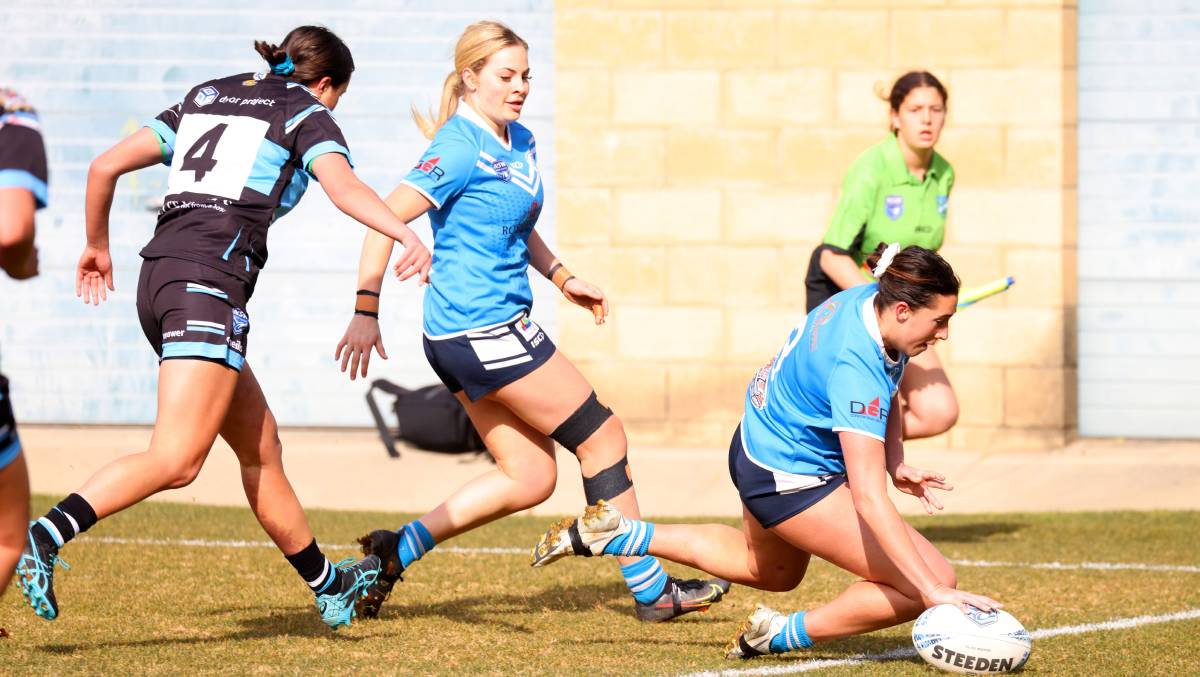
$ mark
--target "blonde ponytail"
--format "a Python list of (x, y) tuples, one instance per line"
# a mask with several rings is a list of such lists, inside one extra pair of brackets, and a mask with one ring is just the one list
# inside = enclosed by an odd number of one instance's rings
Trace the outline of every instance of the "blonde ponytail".
[(528, 50), (528, 44), (511, 29), (497, 21), (481, 21), (468, 26), (458, 40), (455, 50), (455, 69), (445, 80), (438, 110), (436, 116), (431, 109), (429, 116), (423, 115), (416, 106), (412, 106), (412, 117), (425, 138), (432, 140), (437, 132), (456, 112), (460, 98), (465, 94), (465, 87), (461, 75), (463, 71), (469, 69), (477, 73), (482, 69), (492, 54), (511, 46), (519, 45)]
[(414, 104), (412, 108), (412, 116), (421, 133), (431, 141), (440, 127), (456, 112), (460, 98), (465, 92), (459, 71), (449, 73), (444, 83), (443, 90), (439, 106), (436, 114), (431, 109), (428, 116), (423, 115)]

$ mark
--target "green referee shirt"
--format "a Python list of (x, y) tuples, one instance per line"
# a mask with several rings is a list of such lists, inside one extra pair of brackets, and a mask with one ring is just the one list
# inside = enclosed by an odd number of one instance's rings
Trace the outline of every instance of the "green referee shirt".
[(851, 166), (845, 177), (835, 214), (823, 240), (824, 244), (849, 254), (860, 265), (880, 243), (899, 242), (902, 247), (916, 245), (935, 251), (943, 244), (949, 195), (954, 181), (954, 173), (949, 163), (935, 151), (923, 182), (909, 172), (900, 150), (897, 138), (892, 134), (860, 155)]

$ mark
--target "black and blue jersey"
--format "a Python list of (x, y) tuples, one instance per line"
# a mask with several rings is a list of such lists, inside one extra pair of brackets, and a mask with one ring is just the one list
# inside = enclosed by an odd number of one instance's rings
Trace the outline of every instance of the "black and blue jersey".
[(0, 86), (0, 188), (19, 188), (27, 190), (33, 195), (38, 209), (45, 207), (48, 202), (48, 176), (47, 161), (39, 119), (35, 110), (26, 100), (13, 90)]
[(161, 141), (164, 163), (170, 165), (167, 192), (153, 238), (140, 253), (145, 258), (169, 257), (194, 261), (234, 275), (252, 284), (268, 258), (267, 231), (273, 221), (296, 205), (308, 186), (313, 159), (329, 152), (351, 156), (339, 127), (329, 111), (307, 87), (284, 77), (245, 73), (205, 82), (191, 89), (184, 99), (145, 124)]

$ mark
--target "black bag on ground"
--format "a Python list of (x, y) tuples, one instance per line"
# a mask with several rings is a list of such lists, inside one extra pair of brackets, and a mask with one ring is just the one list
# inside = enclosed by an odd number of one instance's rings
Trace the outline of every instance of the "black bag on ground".
[[(461, 453), (482, 452), (486, 448), (460, 402), (444, 385), (438, 384), (415, 389), (408, 389), (383, 379), (373, 381), (366, 395), (367, 402), (389, 456), (396, 458), (400, 456), (394, 441), (398, 438), (422, 449), (447, 453)], [(395, 435), (387, 424), (374, 396), (376, 388), (396, 397), (393, 407), (399, 424)]]

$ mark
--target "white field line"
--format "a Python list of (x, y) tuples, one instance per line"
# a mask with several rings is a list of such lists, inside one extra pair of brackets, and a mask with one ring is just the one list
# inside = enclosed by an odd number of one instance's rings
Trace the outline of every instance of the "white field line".
[[(969, 560), (949, 560), (954, 565), (968, 567), (997, 568), (1024, 568), (1054, 570), (1090, 570), (1107, 571), (1128, 570), (1166, 572), (1200, 573), (1200, 566), (1141, 563), (1119, 563), (1097, 562), (1066, 563), (1056, 562), (1040, 563)], [(161, 539), (114, 537), (93, 537), (83, 536), (80, 541), (120, 545), (138, 545), (225, 548), (275, 548), (274, 544), (268, 541), (189, 539)], [(466, 547), (444, 546), (431, 551), (435, 553), (460, 554), (529, 555), (530, 549), (507, 547)], [(336, 544), (325, 546), (331, 549), (359, 549), (359, 544)]]
[[(863, 654), (841, 659), (824, 659), (789, 665), (781, 665), (756, 668), (691, 673), (684, 677), (738, 677), (756, 675), (781, 675), (811, 672), (828, 668), (859, 665), (870, 662), (878, 662), (908, 658), (918, 655), (914, 649), (906, 647), (879, 653)], [(1096, 623), (1055, 627), (1036, 630), (1030, 633), (1033, 639), (1041, 639), (1065, 635), (1075, 635), (1093, 632), (1106, 632), (1156, 624), (1175, 622), (1200, 618), (1200, 609), (1189, 609), (1169, 614), (1141, 616), (1117, 619)]]

